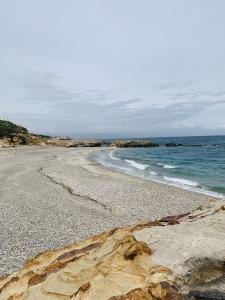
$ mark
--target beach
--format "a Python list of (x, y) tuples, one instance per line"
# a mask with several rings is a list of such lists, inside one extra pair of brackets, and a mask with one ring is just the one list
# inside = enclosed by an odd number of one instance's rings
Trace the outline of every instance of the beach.
[(0, 149), (0, 188), (1, 192), (0, 203), (1, 249), (0, 276), (17, 270), (30, 258), (43, 251), (64, 246), (71, 243), (79, 241), (91, 235), (114, 228), (143, 221), (158, 219), (163, 216), (184, 213), (196, 208), (209, 202), (218, 200), (209, 196), (185, 190), (159, 183), (119, 173), (99, 165), (89, 158), (97, 151), (102, 151), (98, 148), (72, 148), (29, 146), (25, 147)]

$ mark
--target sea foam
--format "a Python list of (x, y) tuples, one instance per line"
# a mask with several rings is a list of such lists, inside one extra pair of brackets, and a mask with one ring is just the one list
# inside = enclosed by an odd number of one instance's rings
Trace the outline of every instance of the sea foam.
[(162, 168), (169, 169), (173, 169), (177, 167), (175, 166), (166, 164), (162, 166), (164, 167)]
[(168, 182), (171, 182), (177, 184), (185, 185), (193, 187), (197, 187), (198, 185), (198, 183), (193, 181), (181, 178), (177, 178), (165, 176), (163, 176), (163, 179)]
[(136, 162), (132, 160), (125, 159), (124, 161), (131, 165), (132, 166), (136, 168), (141, 170), (145, 170), (149, 165), (145, 164), (141, 164)]
[(166, 169), (172, 169), (176, 168), (176, 166), (167, 164), (159, 163), (157, 163), (157, 165)]
[(156, 174), (157, 176), (157, 173), (153, 171), (150, 171), (150, 174), (155, 176)]
[(120, 160), (120, 159), (114, 156), (114, 154), (115, 150), (114, 150), (110, 152), (109, 155), (110, 159), (115, 160)]

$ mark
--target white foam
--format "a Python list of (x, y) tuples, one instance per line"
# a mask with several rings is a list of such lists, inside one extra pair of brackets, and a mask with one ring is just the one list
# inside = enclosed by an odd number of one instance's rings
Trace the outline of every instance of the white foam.
[(162, 167), (166, 169), (172, 169), (176, 168), (176, 166), (170, 165), (169, 164), (157, 163), (157, 165)]
[(175, 166), (166, 164), (162, 166), (164, 167), (162, 168), (169, 169), (173, 169), (177, 167)]
[(153, 171), (151, 171), (150, 174), (153, 175), (157, 175), (157, 173)]
[(121, 160), (113, 155), (113, 154), (115, 151), (116, 150), (112, 150), (109, 154), (110, 159), (115, 160)]
[(175, 183), (178, 184), (185, 185), (193, 187), (197, 187), (198, 185), (198, 183), (193, 181), (181, 178), (177, 178), (165, 176), (163, 176), (163, 179), (169, 182)]
[[(185, 179), (169, 177), (165, 176), (161, 178), (155, 175), (159, 175), (158, 174), (152, 171), (148, 174), (154, 175), (156, 176), (153, 176), (145, 177), (144, 174), (138, 173), (133, 173), (130, 167), (123, 165), (119, 164), (109, 163), (109, 161), (106, 161), (101, 157), (97, 159), (95, 158), (96, 161), (106, 167), (125, 173), (129, 175), (141, 177), (152, 181), (174, 186), (179, 187), (186, 190), (192, 191), (203, 194), (215, 197), (222, 199), (225, 199), (223, 194), (222, 194), (204, 189), (198, 186), (196, 182)], [(144, 166), (135, 162), (134, 162), (136, 167), (139, 166), (138, 170), (141, 167), (142, 170), (148, 167), (148, 165), (144, 165)], [(127, 163), (131, 164), (131, 160), (127, 160)], [(117, 159), (120, 160), (121, 162), (121, 159)]]
[(132, 160), (125, 159), (124, 161), (131, 165), (132, 166), (136, 168), (141, 170), (145, 170), (149, 165), (145, 164), (141, 164), (136, 162)]

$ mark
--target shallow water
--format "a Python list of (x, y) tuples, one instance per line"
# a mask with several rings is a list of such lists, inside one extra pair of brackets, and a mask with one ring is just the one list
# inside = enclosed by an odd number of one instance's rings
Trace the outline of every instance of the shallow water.
[[(108, 167), (133, 175), (157, 181), (211, 195), (218, 197), (225, 197), (225, 136), (209, 136), (207, 137), (189, 137), (167, 138), (152, 138), (151, 140), (160, 144), (159, 148), (130, 148), (107, 151), (103, 151), (94, 157), (100, 163)], [(186, 145), (179, 147), (165, 147), (165, 143), (173, 143)], [(192, 146), (197, 144), (202, 146)]]

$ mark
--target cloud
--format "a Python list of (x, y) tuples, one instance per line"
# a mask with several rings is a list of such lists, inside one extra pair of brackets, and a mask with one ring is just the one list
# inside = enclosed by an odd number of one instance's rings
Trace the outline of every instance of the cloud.
[(154, 98), (158, 99), (158, 94), (151, 94), (151, 92), (144, 96), (135, 96), (131, 97), (114, 90), (91, 89), (76, 91), (74, 86), (73, 89), (66, 87), (67, 79), (52, 72), (33, 71), (19, 80), (24, 89), (25, 93), (24, 100), (34, 107), (40, 104), (45, 108), (41, 111), (32, 109), (30, 114), (17, 113), (17, 118), (23, 122), (32, 130), (56, 134), (60, 134), (84, 136), (87, 135), (94, 136), (131, 135), (141, 136), (156, 132), (160, 129), (166, 131), (170, 128), (177, 128), (187, 124), (189, 119), (199, 115), (203, 111), (211, 107), (220, 106), (224, 109), (225, 101), (222, 97), (223, 94), (218, 92), (218, 96), (213, 96), (216, 91), (206, 91), (193, 87), (189, 81), (182, 83), (171, 83), (165, 84), (158, 89), (163, 100), (157, 104), (154, 100)]
[(182, 89), (190, 87), (192, 83), (189, 79), (188, 81), (180, 82), (171, 82), (158, 85), (155, 86), (155, 89), (162, 90), (167, 90)]
[(22, 78), (18, 80), (20, 84), (24, 87), (25, 93), (24, 101), (25, 100), (32, 103), (39, 102), (53, 102), (53, 103), (66, 101), (73, 100), (74, 94), (60, 87), (59, 81), (63, 78), (52, 72), (48, 72), (32, 71)]

